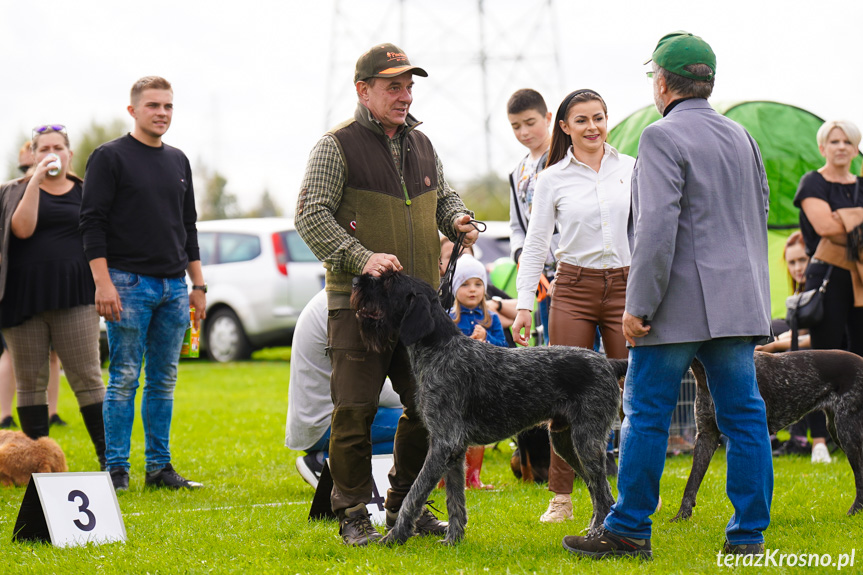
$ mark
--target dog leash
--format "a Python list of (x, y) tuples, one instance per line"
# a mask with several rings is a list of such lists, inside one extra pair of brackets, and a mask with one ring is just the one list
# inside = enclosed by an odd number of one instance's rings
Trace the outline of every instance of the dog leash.
[[(457, 236), (457, 240), (454, 244), (452, 253), (445, 272), (441, 280), (438, 292), (439, 300), (443, 308), (448, 312), (454, 306), (455, 298), (452, 285), (457, 261), (464, 251), (463, 241), (468, 232), (459, 232)], [(487, 226), (484, 222), (473, 219), (468, 223), (481, 233), (486, 231)]]

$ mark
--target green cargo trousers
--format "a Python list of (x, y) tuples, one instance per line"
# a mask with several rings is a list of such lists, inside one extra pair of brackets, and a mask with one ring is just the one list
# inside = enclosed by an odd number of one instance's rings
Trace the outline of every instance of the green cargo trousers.
[(394, 442), (394, 465), (389, 474), (390, 485), (384, 505), (390, 511), (398, 511), (425, 460), (428, 447), (428, 436), (416, 410), (415, 395), (416, 382), (411, 371), (407, 349), (399, 341), (381, 353), (368, 351), (361, 338), (355, 312), (349, 308), (328, 311), (328, 353), (332, 362), (331, 393), (334, 406), (332, 417), (329, 450), (329, 466), (334, 485), (331, 495), (332, 510), (340, 517), (343, 510), (361, 503), (369, 504), (373, 497), (373, 485), (371, 477), (372, 446), (370, 436), (370, 429), (378, 408), (379, 396), (385, 379), (388, 375), (395, 391), (399, 394), (404, 412), (399, 420)]

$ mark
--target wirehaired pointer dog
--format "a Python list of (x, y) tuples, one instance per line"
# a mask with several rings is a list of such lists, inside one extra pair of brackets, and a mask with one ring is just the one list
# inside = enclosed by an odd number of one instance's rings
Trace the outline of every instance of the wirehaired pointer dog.
[[(852, 516), (863, 509), (863, 358), (849, 352), (836, 350), (807, 350), (775, 354), (755, 352), (756, 377), (760, 393), (765, 402), (769, 432), (774, 433), (797, 421), (814, 410), (821, 409), (826, 413), (829, 431), (833, 439), (845, 452), (855, 479), (856, 493), (854, 501), (847, 513)], [(697, 383), (695, 405), (697, 433), (693, 455), (693, 465), (685, 489), (680, 509), (672, 521), (690, 518), (696, 503), (696, 495), (719, 441), (720, 431), (717, 426), (713, 402), (707, 387), (707, 378), (703, 365), (696, 360), (691, 366)]]
[(435, 290), (422, 281), (401, 273), (389, 272), (378, 278), (366, 275), (359, 278), (352, 294), (352, 307), (357, 310), (363, 340), (370, 349), (382, 350), (400, 340), (407, 348), (417, 385), (416, 396), (418, 409), (429, 435), (429, 449), (422, 469), (406, 497), (395, 525), (381, 542), (402, 544), (413, 534), (415, 523), (430, 493), (441, 478), (445, 478), (449, 523), (444, 544), (454, 544), (463, 538), (467, 517), (465, 505), (465, 452), (469, 445), (497, 442), (549, 419), (553, 449), (576, 470), (587, 486), (594, 510), (589, 528), (599, 528), (614, 501), (605, 474), (605, 450), (608, 434), (617, 414), (619, 402), (618, 376), (626, 371), (626, 360), (612, 361), (590, 350), (568, 347), (501, 348), (465, 337), (440, 305)]
[(15, 485), (20, 486), (28, 484), (32, 473), (63, 472), (68, 470), (64, 453), (56, 442), (48, 437), (42, 437), (37, 440), (32, 439), (22, 432), (16, 431), (0, 430), (0, 484), (7, 486)]

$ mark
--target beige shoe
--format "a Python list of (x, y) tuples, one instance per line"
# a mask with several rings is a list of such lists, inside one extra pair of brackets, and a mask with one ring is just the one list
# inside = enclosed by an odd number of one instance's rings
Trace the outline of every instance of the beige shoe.
[(811, 463), (831, 463), (832, 459), (830, 455), (826, 445), (823, 443), (818, 443), (813, 445), (812, 449), (811, 458)]
[(574, 519), (573, 514), (573, 508), (570, 494), (556, 494), (551, 500), (548, 509), (540, 516), (540, 521), (546, 523), (559, 523), (568, 520)]

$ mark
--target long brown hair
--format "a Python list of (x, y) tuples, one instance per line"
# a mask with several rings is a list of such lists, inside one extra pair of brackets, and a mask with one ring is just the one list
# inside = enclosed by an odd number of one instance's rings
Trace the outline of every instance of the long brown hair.
[(785, 266), (792, 292), (796, 294), (802, 286), (797, 283), (793, 276), (792, 276), (787, 264), (786, 253), (788, 248), (797, 244), (801, 245), (804, 249), (806, 248), (801, 231), (798, 230), (792, 233), (787, 239), (783, 248), (782, 261)]
[(561, 103), (557, 111), (552, 132), (551, 141), (546, 167), (550, 166), (555, 164), (565, 157), (571, 144), (571, 136), (565, 133), (561, 127), (561, 121), (565, 122), (571, 108), (574, 104), (590, 101), (599, 101), (602, 105), (604, 111), (607, 116), (607, 107), (602, 97), (595, 91), (588, 89), (581, 89), (570, 93)]

